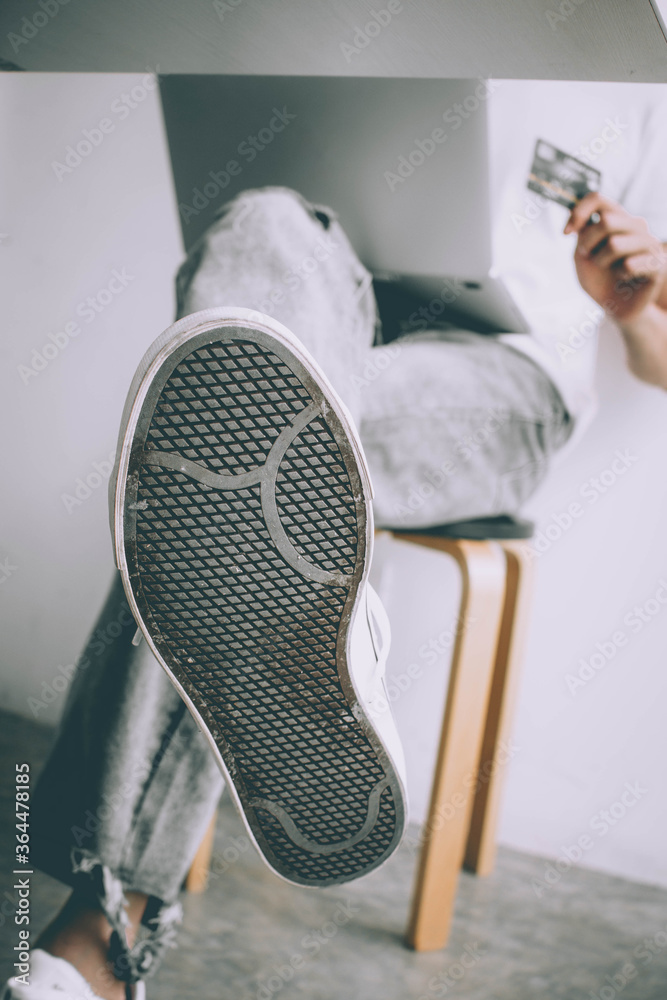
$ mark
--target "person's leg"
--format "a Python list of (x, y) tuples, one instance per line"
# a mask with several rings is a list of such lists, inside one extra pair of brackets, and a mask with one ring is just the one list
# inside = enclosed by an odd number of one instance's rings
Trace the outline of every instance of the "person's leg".
[(363, 378), (361, 435), (374, 486), (376, 524), (386, 527), (426, 527), (453, 521), (499, 514), (515, 514), (544, 478), (552, 455), (568, 438), (573, 428), (556, 388), (536, 364), (508, 346), (484, 335), (466, 332), (437, 331), (414, 336), (372, 350), (369, 378)]
[[(118, 979), (137, 978), (149, 972), (170, 940), (180, 912), (172, 906), (222, 789), (223, 781), (205, 742), (184, 705), (143, 640), (133, 646), (136, 629), (118, 574), (82, 656), (54, 747), (32, 796), (31, 856), (35, 865), (75, 889), (64, 911), (39, 939), (37, 946), (71, 962), (88, 980), (100, 996), (124, 996), (123, 988), (107, 968), (105, 955), (115, 961)], [(129, 955), (123, 946), (126, 935), (131, 940), (143, 915), (148, 933)], [(130, 903), (125, 914), (123, 894)]]
[[(283, 190), (247, 193), (220, 212), (217, 221), (190, 254), (178, 277), (178, 315), (215, 305), (245, 306), (276, 316), (297, 334), (328, 374), (349, 408), (359, 417), (376, 488), (376, 510), (380, 524), (417, 525), (514, 509), (543, 473), (550, 452), (567, 434), (562, 406), (548, 380), (532, 364), (507, 348), (466, 335), (434, 343), (409, 343), (371, 350), (376, 315), (369, 278), (333, 217)], [(72, 942), (72, 928), (96, 924), (90, 916), (83, 918), (94, 885), (104, 921), (93, 936), (97, 942), (115, 936), (115, 950), (122, 952), (123, 923), (122, 890), (140, 894), (131, 899), (138, 914), (149, 896), (158, 933), (131, 957), (134, 976), (144, 973), (148, 955), (154, 963), (174, 911), (169, 908), (219, 794), (221, 783), (206, 746), (199, 740), (192, 720), (145, 646), (131, 646), (131, 627), (108, 647), (97, 666), (81, 671), (56, 749), (36, 793), (39, 864), (56, 876), (84, 886), (69, 916), (45, 942), (53, 950)], [(106, 636), (122, 611), (122, 596), (117, 588), (105, 609), (100, 627)], [(364, 371), (381, 372), (377, 378), (364, 378)], [(432, 502), (429, 485), (436, 488), (437, 500)]]
[(360, 417), (358, 375), (363, 369), (374, 338), (377, 317), (371, 277), (357, 257), (331, 209), (310, 205), (294, 192), (283, 188), (270, 188), (245, 192), (219, 210), (214, 222), (190, 252), (177, 277), (177, 312), (179, 317), (215, 306), (245, 307), (265, 313), (282, 323), (298, 338), (321, 367), (356, 420)]
[[(144, 643), (133, 646), (134, 625), (117, 578), (85, 652), (56, 744), (37, 786), (33, 802), (34, 862), (45, 871), (75, 887), (74, 897), (40, 942), (48, 951), (67, 959), (86, 976), (111, 943), (119, 975), (141, 976), (154, 967), (177, 913), (172, 904), (223, 787), (220, 774), (187, 709)], [(322, 365), (351, 410), (358, 404), (353, 373), (363, 365), (374, 336), (375, 310), (370, 277), (358, 261), (339, 225), (328, 211), (313, 208), (291, 191), (273, 189), (247, 193), (221, 210), (215, 223), (193, 250), (177, 276), (178, 316), (216, 305), (241, 306), (272, 313), (294, 331)], [(148, 898), (151, 935), (128, 956), (122, 940), (132, 932)], [(108, 978), (93, 984), (101, 996), (116, 996), (118, 984)], [(125, 914), (123, 892), (130, 903)]]
[(573, 428), (557, 391), (545, 373), (527, 357), (490, 337), (466, 331), (434, 331), (371, 349), (378, 320), (370, 279), (330, 209), (312, 207), (286, 188), (246, 192), (220, 210), (214, 223), (191, 251), (177, 278), (179, 316), (215, 305), (241, 305), (269, 313), (291, 329), (319, 362), (357, 421), (373, 479), (375, 520), (379, 526), (416, 527), (499, 513), (515, 513), (546, 475), (551, 456), (568, 438)]

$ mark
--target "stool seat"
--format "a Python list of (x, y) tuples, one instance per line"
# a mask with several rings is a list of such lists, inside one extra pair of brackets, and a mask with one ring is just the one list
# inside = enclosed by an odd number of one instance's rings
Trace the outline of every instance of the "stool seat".
[(477, 540), (515, 540), (528, 539), (533, 536), (535, 528), (534, 522), (507, 515), (499, 515), (487, 517), (468, 519), (420, 529), (387, 529), (396, 532), (400, 530), (411, 535), (424, 535), (449, 538)]

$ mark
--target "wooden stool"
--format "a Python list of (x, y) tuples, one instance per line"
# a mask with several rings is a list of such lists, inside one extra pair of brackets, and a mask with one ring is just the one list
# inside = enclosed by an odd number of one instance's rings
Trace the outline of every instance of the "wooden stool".
[[(450, 930), (459, 871), (462, 865), (480, 875), (489, 874), (494, 866), (496, 849), (495, 838), (502, 783), (502, 768), (496, 758), (510, 736), (518, 672), (526, 626), (531, 562), (518, 540), (532, 537), (533, 523), (503, 516), (459, 522), (422, 531), (390, 531), (396, 539), (440, 551), (456, 560), (462, 579), (457, 635), (453, 652), (446, 703), (427, 820), (420, 838), (422, 842), (406, 940), (417, 951), (437, 950), (445, 946)], [(472, 617), (474, 626), (464, 626)]]
[[(388, 532), (397, 540), (433, 549), (454, 558), (461, 572), (462, 584), (457, 630), (428, 816), (420, 838), (422, 842), (406, 940), (408, 945), (418, 951), (438, 950), (446, 945), (451, 925), (459, 870), (463, 866), (481, 876), (490, 873), (495, 865), (495, 837), (502, 783), (502, 767), (497, 758), (510, 736), (519, 665), (527, 622), (531, 562), (519, 540), (532, 537), (533, 523), (502, 516), (459, 522), (430, 529)], [(204, 891), (211, 855), (215, 816), (194, 860), (185, 886), (191, 891)], [(475, 626), (464, 626), (472, 618)]]

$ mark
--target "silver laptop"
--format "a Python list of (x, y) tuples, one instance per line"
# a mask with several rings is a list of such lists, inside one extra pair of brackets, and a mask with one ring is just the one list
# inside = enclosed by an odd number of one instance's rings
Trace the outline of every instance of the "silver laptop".
[[(298, 190), (310, 201), (332, 207), (361, 259), (377, 279), (398, 282), (415, 301), (434, 302), (432, 313), (445, 306), (440, 318), (453, 318), (481, 331), (526, 331), (526, 323), (500, 279), (492, 272), (487, 113), (484, 84), (479, 80), (438, 80), (308, 77), (216, 76), (168, 76), (161, 80), (162, 99), (185, 243), (189, 247), (206, 228), (218, 206), (246, 188), (281, 184)], [(226, 171), (231, 160), (236, 172)]]

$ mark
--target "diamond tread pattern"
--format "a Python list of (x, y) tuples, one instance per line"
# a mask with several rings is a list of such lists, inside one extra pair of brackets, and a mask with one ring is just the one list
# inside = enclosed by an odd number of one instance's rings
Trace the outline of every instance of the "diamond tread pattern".
[[(324, 855), (294, 842), (274, 815), (256, 802), (265, 799), (284, 808), (302, 836), (323, 846), (355, 836), (366, 820), (371, 792), (386, 775), (376, 753), (351, 713), (337, 674), (336, 643), (348, 593), (346, 587), (322, 585), (299, 574), (277, 551), (263, 517), (259, 484), (232, 491), (212, 488), (180, 472), (145, 464), (140, 467), (137, 497), (136, 544), (138, 577), (153, 631), (185, 672), (193, 700), (203, 699), (223, 739), (220, 746), (256, 838), (272, 867), (291, 880), (314, 885), (346, 881), (379, 864), (395, 838), (397, 817), (391, 787), (383, 788), (377, 820), (367, 835), (355, 845)], [(245, 473), (262, 466), (276, 438), (313, 399), (294, 372), (277, 356), (251, 340), (200, 347), (180, 361), (161, 390), (148, 429), (146, 447), (175, 453), (225, 475)], [(296, 550), (319, 567), (352, 575), (359, 555), (354, 494), (338, 445), (324, 418), (316, 416), (300, 433), (284, 454), (276, 481), (276, 502), (281, 523)]]

